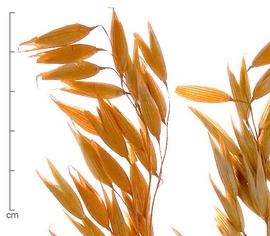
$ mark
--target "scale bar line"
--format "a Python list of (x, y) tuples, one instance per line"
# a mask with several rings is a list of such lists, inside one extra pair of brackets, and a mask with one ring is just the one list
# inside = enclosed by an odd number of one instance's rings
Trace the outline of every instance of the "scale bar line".
[(9, 81), (9, 94), (8, 105), (9, 113), (8, 111), (9, 116), (8, 123), (8, 139), (9, 143), (8, 148), (8, 152), (9, 164), (8, 162), (9, 168), (9, 211), (14, 211), (14, 209), (12, 207), (12, 182), (11, 178), (12, 166), (12, 139), (11, 135), (12, 133), (11, 129), (12, 121), (12, 103), (11, 99), (12, 99), (11, 95), (12, 87), (12, 65), (11, 56), (13, 51), (12, 50), (12, 31), (11, 33), (12, 27), (12, 21), (11, 23), (12, 18), (12, 14), (16, 13), (14, 12), (9, 12), (9, 49), (8, 53), (9, 63), (8, 73)]

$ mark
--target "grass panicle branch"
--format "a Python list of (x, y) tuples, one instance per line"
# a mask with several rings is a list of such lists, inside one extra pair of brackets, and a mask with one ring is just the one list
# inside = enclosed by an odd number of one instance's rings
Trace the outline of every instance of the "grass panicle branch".
[[(71, 120), (71, 129), (82, 152), (85, 162), (96, 181), (100, 183), (102, 192), (95, 188), (94, 183), (87, 181), (79, 171), (74, 168), (70, 169), (70, 176), (77, 190), (74, 190), (71, 186), (60, 174), (54, 165), (48, 160), (49, 166), (57, 184), (52, 183), (40, 174), (38, 174), (48, 188), (65, 209), (67, 217), (82, 235), (91, 235), (100, 236), (109, 234), (117, 236), (154, 236), (153, 217), (153, 212), (157, 194), (162, 178), (162, 172), (168, 148), (168, 131), (170, 108), (170, 98), (165, 99), (164, 93), (168, 93), (166, 64), (158, 40), (150, 23), (148, 23), (149, 39), (149, 46), (138, 33), (134, 33), (134, 40), (133, 55), (130, 55), (128, 44), (123, 26), (113, 8), (110, 33), (101, 25), (91, 27), (79, 24), (75, 24), (62, 27), (22, 43), (21, 46), (25, 47), (32, 46), (27, 52), (39, 52), (30, 56), (37, 58), (36, 62), (46, 64), (61, 64), (55, 69), (41, 73), (38, 77), (42, 80), (48, 80), (59, 81), (64, 86), (58, 91), (97, 100), (97, 112), (95, 113), (80, 107), (70, 105), (58, 99), (51, 95), (53, 101)], [(80, 44), (80, 40), (91, 34), (96, 28), (102, 28), (108, 39), (111, 48), (107, 49), (92, 45)], [(103, 51), (109, 52), (113, 59), (114, 65), (100, 66), (88, 61), (94, 55)], [(109, 83), (99, 82), (97, 77), (103, 69), (110, 69), (115, 72), (121, 86)], [(129, 116), (129, 112), (124, 112), (114, 104), (114, 99), (126, 99), (130, 102), (130, 112), (137, 116), (137, 120), (132, 120)], [(157, 158), (157, 142), (161, 152), (161, 159)], [(98, 143), (95, 138), (99, 137), (103, 141)], [(128, 167), (123, 167), (123, 161), (127, 163)], [(55, 235), (51, 230), (50, 235)]]
[(228, 76), (231, 89), (231, 95), (218, 89), (209, 87), (189, 85), (179, 86), (175, 89), (177, 94), (187, 99), (198, 102), (211, 103), (215, 103), (234, 102), (240, 125), (239, 130), (233, 122), (234, 138), (229, 136), (221, 127), (218, 123), (194, 108), (190, 108), (194, 113), (202, 122), (207, 129), (209, 134), (217, 168), (225, 190), (224, 194), (210, 177), (211, 183), (219, 199), (224, 211), (216, 207), (216, 220), (217, 226), (221, 234), (225, 236), (238, 235), (247, 235), (245, 231), (244, 217), (242, 211), (239, 200), (246, 205), (249, 209), (266, 223), (267, 235), (270, 236), (269, 193), (269, 189), (267, 183), (270, 178), (269, 158), (270, 156), (270, 116), (269, 107), (270, 102), (268, 102), (262, 113), (260, 120), (257, 124), (254, 118), (253, 106), (253, 102), (270, 93), (270, 72), (269, 68), (258, 81), (252, 91), (250, 87), (248, 72), (253, 68), (270, 64), (270, 44), (267, 44), (256, 56), (248, 70), (247, 70), (244, 57), (242, 61), (239, 81), (228, 67)]

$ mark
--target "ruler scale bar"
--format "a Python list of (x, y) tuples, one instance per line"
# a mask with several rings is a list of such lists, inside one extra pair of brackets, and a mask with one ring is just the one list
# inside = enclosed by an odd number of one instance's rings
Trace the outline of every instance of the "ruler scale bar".
[(8, 107), (9, 111), (8, 114), (9, 114), (9, 118), (8, 123), (9, 121), (8, 129), (9, 127), (8, 134), (9, 138), (8, 139), (9, 144), (8, 145), (9, 169), (9, 177), (8, 175), (9, 183), (8, 187), (9, 189), (9, 211), (14, 211), (14, 209), (12, 207), (12, 170), (12, 136), (11, 136), (14, 131), (12, 128), (12, 92), (14, 92), (14, 90), (12, 90), (12, 53), (14, 53), (14, 51), (12, 51), (12, 15), (16, 12), (9, 12), (9, 53), (9, 76), (8, 74), (9, 80), (9, 97), (8, 101), (9, 105)]

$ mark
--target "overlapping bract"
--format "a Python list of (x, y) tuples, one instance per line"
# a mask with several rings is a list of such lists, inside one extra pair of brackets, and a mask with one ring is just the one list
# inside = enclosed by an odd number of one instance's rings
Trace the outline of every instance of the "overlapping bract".
[[(239, 203), (239, 199), (252, 211), (266, 222), (268, 235), (270, 231), (269, 216), (270, 204), (269, 199), (269, 190), (267, 186), (267, 182), (270, 176), (269, 172), (270, 154), (270, 103), (269, 101), (263, 111), (258, 126), (255, 122), (252, 110), (253, 101), (267, 95), (270, 91), (270, 76), (269, 69), (264, 73), (255, 86), (253, 92), (251, 92), (245, 60), (243, 58), (240, 73), (240, 78), (239, 82), (228, 67), (228, 75), (232, 96), (220, 90), (212, 88), (200, 86), (180, 86), (176, 88), (176, 93), (184, 98), (198, 102), (206, 102), (210, 103), (225, 102), (234, 102), (240, 122), (239, 128), (232, 122), (235, 138), (230, 137), (214, 120), (194, 108), (190, 108), (193, 112), (202, 122), (209, 132), (210, 140), (214, 155), (217, 168), (225, 190), (225, 194), (217, 187), (210, 176), (211, 183), (225, 211), (216, 208), (216, 220), (218, 228), (222, 235), (228, 236), (237, 235), (246, 235), (245, 230), (244, 217)], [(266, 65), (270, 64), (270, 44), (267, 44), (258, 54), (254, 59), (250, 68)]]
[[(130, 55), (124, 29), (113, 9), (111, 25), (110, 41), (115, 70), (121, 87), (113, 84), (95, 81), (95, 79), (101, 70), (113, 68), (109, 66), (100, 66), (86, 60), (98, 52), (108, 51), (91, 45), (76, 43), (87, 35), (98, 26), (90, 27), (78, 24), (68, 25), (22, 43), (23, 46), (35, 46), (29, 51), (44, 50), (33, 55), (37, 59), (37, 63), (54, 64), (61, 64), (58, 68), (39, 74), (41, 80), (56, 80), (65, 85), (59, 91), (91, 98), (97, 101), (96, 113), (77, 106), (69, 105), (52, 96), (53, 101), (72, 121), (70, 127), (80, 147), (86, 163), (93, 176), (103, 187), (99, 190), (94, 188), (79, 171), (71, 168), (69, 172), (77, 191), (75, 192), (50, 161), (48, 163), (57, 184), (52, 183), (39, 174), (42, 180), (66, 210), (66, 214), (69, 219), (83, 236), (101, 236), (107, 233), (116, 236), (150, 236), (154, 235), (151, 206), (153, 201), (151, 194), (155, 177), (158, 183), (161, 179), (161, 163), (165, 157), (157, 158), (156, 146), (161, 142), (162, 127), (167, 128), (168, 122), (168, 113), (167, 102), (163, 94), (163, 90), (167, 89), (167, 75), (165, 63), (158, 41), (151, 25), (148, 25), (150, 41), (150, 48), (143, 41), (136, 33), (132, 58)], [(128, 112), (124, 112), (114, 104), (112, 99), (125, 96), (130, 100), (130, 110), (138, 120), (131, 120)], [(99, 137), (102, 142), (95, 140)], [(159, 78), (165, 85), (159, 82)], [(91, 81), (87, 80), (91, 77)]]

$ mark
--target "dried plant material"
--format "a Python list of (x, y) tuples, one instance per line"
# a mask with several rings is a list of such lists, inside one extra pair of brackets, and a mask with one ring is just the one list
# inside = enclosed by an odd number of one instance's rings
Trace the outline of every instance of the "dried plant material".
[(138, 92), (137, 77), (140, 76), (137, 70), (137, 67), (130, 61), (127, 63), (125, 77), (126, 79), (126, 83), (129, 90), (131, 94), (135, 101), (136, 102), (138, 98)]
[(147, 207), (148, 209), (148, 200), (147, 196), (148, 192), (148, 186), (143, 176), (137, 167), (136, 164), (132, 164), (131, 167), (130, 172), (130, 176), (132, 191), (133, 198), (134, 204), (136, 210), (143, 215), (145, 214), (146, 210)]
[(270, 132), (270, 128), (268, 125), (268, 127), (262, 130), (259, 136), (258, 140), (261, 151), (261, 155), (262, 154), (264, 158), (268, 160), (270, 155), (270, 138), (269, 140)]
[(232, 99), (228, 94), (220, 90), (214, 88), (199, 86), (188, 85), (186, 86), (177, 86), (176, 91), (177, 94), (190, 100), (198, 102), (218, 103), (231, 101)]
[(161, 119), (160, 115), (159, 110), (147, 87), (143, 80), (140, 80), (138, 84), (139, 99), (139, 103), (141, 107), (142, 113), (143, 118), (146, 125), (152, 134), (154, 136), (159, 140), (160, 133), (161, 131)]
[(224, 158), (222, 154), (218, 149), (211, 137), (210, 136), (210, 140), (214, 155), (216, 163), (217, 168), (219, 172), (219, 174), (227, 192), (233, 196), (236, 197), (238, 193), (237, 183), (236, 182), (234, 174), (233, 168), (228, 160)]
[(261, 115), (259, 122), (259, 131), (260, 131), (267, 128), (270, 124), (270, 101), (269, 99)]
[(268, 69), (262, 76), (257, 83), (253, 91), (253, 95), (252, 100), (258, 99), (264, 96), (270, 92), (270, 69)]
[(241, 150), (242, 155), (248, 160), (250, 165), (256, 169), (257, 162), (258, 158), (260, 158), (257, 148), (257, 145), (256, 140), (255, 140), (251, 131), (243, 121), (241, 121), (240, 125), (241, 129), (240, 132), (236, 129), (234, 125), (233, 126), (235, 134), (236, 137)]
[(123, 113), (115, 106), (112, 105), (111, 107), (111, 111), (124, 136), (129, 142), (135, 146), (140, 149), (143, 149), (143, 146), (142, 139), (139, 132), (138, 131), (131, 122), (132, 121), (129, 121), (127, 117), (125, 117)]
[(112, 182), (111, 180), (105, 171), (101, 163), (100, 162), (100, 158), (97, 152), (96, 151), (92, 146), (91, 140), (90, 140), (77, 131), (74, 130), (73, 132), (77, 141), (81, 148), (85, 160), (88, 167), (95, 178), (101, 182), (109, 186), (111, 186)]
[(240, 79), (239, 86), (242, 92), (242, 95), (245, 102), (250, 103), (251, 99), (251, 93), (249, 79), (247, 71), (246, 64), (244, 57), (242, 59), (242, 63), (240, 73)]
[(98, 52), (104, 50), (93, 46), (84, 44), (75, 44), (73, 45), (69, 45), (43, 52), (38, 53), (32, 56), (38, 57), (36, 61), (37, 63), (56, 64), (60, 64), (73, 63), (75, 62), (84, 60), (90, 57)]
[(149, 134), (146, 128), (144, 126), (141, 130), (141, 136), (143, 137), (144, 147), (144, 154), (146, 158), (146, 160), (145, 158), (146, 163), (142, 162), (142, 160), (138, 157), (141, 161), (144, 166), (149, 170), (149, 172), (155, 175), (157, 175), (157, 157), (153, 142), (152, 141), (149, 136)]
[(73, 224), (82, 235), (87, 235), (88, 232), (87, 231), (86, 227), (71, 217), (70, 215), (66, 214), (71, 223)]
[(252, 202), (252, 206), (253, 210), (255, 213), (259, 212), (259, 203), (257, 197), (257, 193), (255, 179), (253, 175), (252, 171), (247, 162), (244, 159), (245, 168), (246, 172), (246, 176), (248, 189), (249, 196)]
[(73, 24), (62, 27), (49, 32), (41, 36), (32, 38), (31, 40), (22, 43), (19, 45), (32, 45), (35, 47), (34, 50), (38, 50), (40, 49), (56, 47), (68, 45), (76, 42), (87, 36), (91, 31), (97, 27), (97, 26), (92, 27), (88, 27), (77, 23), (78, 24)]
[(51, 229), (49, 229), (49, 232), (51, 236), (58, 236), (56, 234), (51, 231)]
[(270, 64), (270, 43), (267, 43), (259, 52), (255, 57), (252, 62), (252, 67), (257, 67), (265, 65)]
[(74, 175), (70, 174), (83, 201), (88, 211), (93, 218), (102, 226), (108, 229), (109, 229), (109, 219), (106, 207), (102, 199), (97, 192), (87, 181), (80, 173), (76, 171), (77, 174), (79, 178), (78, 180)]
[(113, 57), (116, 68), (121, 77), (122, 77), (126, 69), (127, 64), (129, 60), (128, 47), (127, 45), (125, 33), (122, 25), (118, 18), (116, 13), (113, 8), (113, 11), (111, 25), (111, 33), (112, 53)]
[[(228, 76), (229, 80), (233, 97), (235, 101), (235, 105), (240, 119), (248, 120), (250, 112), (249, 109), (250, 109), (249, 105), (249, 101), (247, 101), (247, 99), (243, 89), (241, 89), (241, 88), (235, 77), (235, 76), (227, 66)], [(242, 74), (242, 72), (239, 73)], [(242, 67), (243, 69), (243, 66)], [(243, 79), (242, 80), (243, 82)]]
[(43, 182), (55, 197), (63, 206), (63, 207), (73, 215), (80, 219), (84, 218), (84, 214), (82, 206), (80, 201), (78, 197), (71, 187), (67, 182), (60, 174), (50, 161), (48, 159), (48, 164), (52, 173), (57, 184), (52, 183), (44, 177), (38, 172), (39, 177), (40, 177)]
[[(63, 27), (21, 44), (24, 45), (34, 45), (33, 49), (28, 51), (50, 48), (50, 50), (44, 50), (34, 55), (37, 59), (37, 63), (50, 64), (64, 64), (57, 68), (39, 75), (44, 80), (57, 80), (64, 84), (63, 88), (57, 89), (57, 91), (76, 95), (77, 100), (81, 97), (95, 99), (97, 115), (86, 109), (66, 104), (52, 96), (53, 101), (71, 120), (70, 127), (80, 147), (87, 166), (95, 179), (88, 182), (75, 168), (70, 168), (69, 172), (80, 198), (76, 194), (68, 184), (54, 172), (57, 184), (53, 184), (41, 177), (43, 181), (58, 200), (71, 215), (67, 214), (68, 218), (80, 233), (85, 236), (103, 236), (109, 234), (113, 236), (154, 236), (153, 218), (156, 198), (162, 179), (163, 165), (167, 154), (168, 142), (168, 128), (170, 109), (170, 99), (165, 99), (164, 92), (168, 93), (166, 66), (158, 40), (149, 22), (148, 25), (150, 43), (149, 47), (145, 44), (150, 54), (150, 58), (145, 53), (142, 44), (135, 37), (132, 58), (130, 57), (124, 29), (115, 11), (113, 9), (110, 36), (104, 26), (99, 25), (108, 37), (111, 48), (102, 49), (96, 46), (85, 44), (74, 44), (96, 27), (81, 26), (77, 24)], [(114, 65), (99, 66), (85, 60), (99, 51), (111, 52)], [(121, 86), (115, 86), (115, 77), (113, 82), (80, 81), (94, 76), (104, 69), (110, 69), (116, 72), (117, 81)], [(112, 103), (114, 98), (129, 103), (122, 112), (121, 106)], [(95, 180), (100, 184), (103, 194), (99, 194), (99, 189), (95, 187)], [(146, 61), (138, 54), (140, 48)], [(153, 70), (153, 75), (148, 72), (149, 68)], [(108, 197), (110, 192), (113, 197)], [(84, 130), (78, 130), (77, 126)], [(161, 80), (164, 84), (157, 80)]]
[(66, 88), (62, 89), (64, 91), (74, 93), (79, 95), (86, 96), (93, 98), (97, 98), (110, 99), (122, 96), (122, 95), (126, 94), (125, 91), (121, 88), (115, 85), (106, 83), (98, 82), (92, 82), (86, 81), (88, 82), (82, 81), (62, 81), (71, 87), (71, 91), (70, 88)]
[(243, 214), (240, 206), (237, 200), (236, 196), (233, 196), (229, 194), (225, 197), (218, 188), (215, 184), (211, 178), (210, 179), (211, 183), (227, 215), (233, 225), (238, 232), (243, 232), (244, 230), (244, 223)]
[(151, 95), (155, 101), (159, 109), (161, 120), (162, 120), (164, 124), (167, 121), (165, 121), (167, 113), (167, 106), (166, 101), (162, 92), (158, 85), (155, 81), (154, 79), (144, 67), (142, 74), (143, 72), (143, 77)]
[(144, 148), (144, 150), (139, 149), (133, 146), (132, 145), (131, 152), (133, 152), (143, 165), (152, 175), (156, 175), (157, 177), (157, 163), (156, 154), (152, 143), (149, 143), (150, 146)]
[(104, 100), (100, 99), (99, 100), (99, 104), (100, 108), (99, 113), (102, 123), (103, 126), (106, 133), (106, 137), (110, 139), (111, 143), (118, 154), (124, 157), (128, 157), (128, 152), (127, 148), (122, 132), (113, 115), (111, 112), (109, 104), (107, 104)]
[[(93, 126), (89, 121), (83, 109), (82, 109), (78, 107), (72, 106), (67, 105), (54, 98), (52, 98), (53, 100), (61, 110), (69, 116), (71, 120), (75, 122), (77, 124), (82, 128), (90, 133), (95, 134), (97, 134), (94, 127)], [(95, 118), (98, 119), (98, 117)]]
[[(249, 209), (266, 223), (267, 227), (267, 235), (269, 235), (269, 192), (267, 180), (270, 178), (269, 156), (270, 158), (270, 124), (269, 126), (270, 108), (269, 101), (265, 106), (258, 124), (255, 121), (253, 111), (253, 103), (255, 99), (259, 99), (270, 92), (269, 81), (269, 68), (256, 84), (251, 97), (248, 71), (243, 57), (240, 73), (240, 81), (238, 82), (232, 71), (228, 68), (228, 76), (233, 97), (232, 102), (235, 102), (239, 123), (239, 128), (232, 122), (234, 137), (230, 137), (217, 123), (194, 108), (191, 109), (207, 128), (211, 135), (210, 140), (214, 155), (218, 172), (225, 190), (225, 194), (222, 193), (211, 178), (209, 178), (215, 191), (226, 213), (226, 214), (217, 209), (216, 214), (217, 225), (222, 235), (241, 235), (246, 236), (243, 215), (239, 201), (241, 200)], [(262, 50), (254, 60), (252, 67), (260, 66), (267, 62), (266, 56), (269, 50), (269, 46)], [(190, 98), (194, 95), (187, 92), (180, 92), (179, 95)], [(237, 141), (236, 145), (233, 140), (235, 137)], [(215, 94), (215, 91), (211, 92), (209, 94)]]
[(117, 125), (118, 124), (114, 123), (114, 127), (109, 127), (110, 122), (107, 123), (109, 128), (109, 129), (106, 130), (104, 126), (102, 121), (99, 121), (102, 119), (96, 119), (96, 117), (91, 113), (87, 111), (85, 113), (90, 122), (95, 128), (99, 137), (103, 140), (105, 144), (107, 144), (110, 148), (121, 156), (122, 156), (128, 159), (128, 152), (126, 144), (125, 144), (122, 142), (119, 144), (117, 139), (114, 138), (115, 135), (119, 136), (122, 140), (123, 142), (123, 136), (121, 137), (121, 133), (120, 134), (119, 129), (114, 136), (110, 133), (112, 129), (114, 132), (115, 125)]
[(161, 80), (165, 83), (166, 83), (167, 77), (167, 72), (165, 63), (162, 51), (160, 45), (156, 36), (150, 23), (149, 21), (148, 23), (148, 27), (150, 43), (150, 47), (152, 54), (153, 59), (152, 63), (155, 69), (155, 72)]
[(214, 121), (209, 117), (205, 115), (201, 112), (197, 110), (194, 108), (190, 108), (193, 113), (200, 119), (209, 132), (216, 140), (218, 143), (221, 139), (226, 146), (233, 154), (238, 155), (240, 151), (239, 152), (239, 148), (236, 145), (231, 137)]
[(221, 212), (217, 207), (216, 210), (216, 220), (217, 226), (220, 232), (223, 236), (239, 236), (241, 235), (234, 227), (230, 221), (225, 215), (223, 212)]
[(261, 159), (258, 159), (258, 162), (256, 176), (256, 184), (257, 196), (258, 206), (260, 213), (263, 218), (267, 218), (268, 216), (268, 194), (269, 194), (264, 170), (263, 168)]
[(167, 73), (165, 64), (162, 52), (159, 43), (157, 39), (150, 23), (148, 23), (148, 27), (150, 42), (150, 49), (148, 46), (144, 41), (139, 34), (135, 33), (134, 35), (136, 42), (138, 45), (147, 63), (156, 75), (166, 84), (167, 77)]
[(118, 236), (129, 235), (129, 229), (126, 223), (123, 215), (117, 200), (115, 195), (113, 191), (112, 192), (112, 198), (111, 207), (109, 211), (110, 221), (111, 219), (111, 224), (113, 232), (113, 235)]
[(105, 69), (92, 63), (84, 61), (80, 61), (80, 62), (71, 63), (63, 65), (57, 68), (50, 71), (41, 73), (39, 76), (40, 76), (42, 80), (80, 80), (95, 76), (95, 75), (99, 73), (100, 70)]
[(178, 230), (172, 227), (171, 227), (175, 235), (176, 236), (183, 236)]
[(84, 225), (87, 230), (87, 234), (85, 235), (91, 235), (104, 236), (106, 235), (102, 232), (101, 231), (89, 218), (85, 217), (83, 220)]
[(131, 193), (131, 188), (129, 179), (122, 167), (118, 163), (115, 159), (98, 144), (96, 142), (92, 141), (92, 145), (95, 149), (97, 152), (100, 158), (103, 167), (107, 174), (114, 183), (123, 191), (128, 192), (126, 193)]

